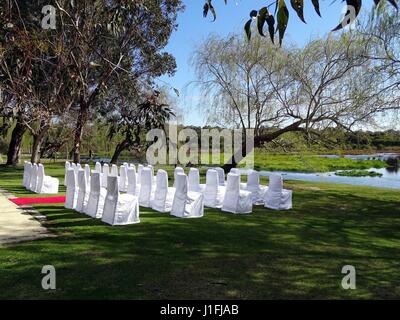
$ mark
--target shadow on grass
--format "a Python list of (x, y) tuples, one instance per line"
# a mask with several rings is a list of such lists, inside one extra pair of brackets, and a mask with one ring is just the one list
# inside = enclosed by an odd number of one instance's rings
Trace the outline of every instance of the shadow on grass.
[[(20, 244), (0, 249), (0, 276), (1, 298), (80, 298), (113, 299), (123, 298), (146, 299), (240, 299), (325, 298), (400, 298), (400, 276), (398, 271), (400, 258), (400, 198), (396, 192), (379, 192), (371, 188), (357, 188), (321, 185), (321, 191), (304, 189), (302, 184), (294, 183), (294, 209), (286, 212), (278, 212), (255, 206), (253, 214), (245, 216), (238, 216), (207, 208), (203, 219), (179, 219), (141, 207), (141, 224), (119, 227), (107, 226), (100, 221), (64, 208), (60, 205), (38, 205), (34, 207), (47, 217), (46, 226), (61, 237)], [(57, 272), (57, 291), (45, 292), (40, 287), (41, 267), (48, 264), (55, 265)], [(343, 290), (340, 285), (343, 275), (340, 271), (345, 264), (355, 265), (357, 272), (357, 290)]]

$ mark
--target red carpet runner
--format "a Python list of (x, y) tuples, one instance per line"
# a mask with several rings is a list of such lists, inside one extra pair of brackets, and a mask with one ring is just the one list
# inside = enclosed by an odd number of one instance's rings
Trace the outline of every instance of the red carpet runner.
[(37, 198), (18, 198), (8, 199), (17, 205), (21, 205), (40, 204), (49, 204), (64, 203), (65, 201), (65, 196), (53, 196), (55, 197)]

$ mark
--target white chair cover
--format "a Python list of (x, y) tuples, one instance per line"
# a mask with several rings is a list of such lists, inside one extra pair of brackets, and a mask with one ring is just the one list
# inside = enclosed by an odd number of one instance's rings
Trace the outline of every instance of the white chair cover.
[(223, 168), (219, 167), (215, 167), (214, 169), (218, 172), (219, 181), (219, 185), (221, 186), (225, 186), (225, 172)]
[(22, 187), (23, 185), (26, 189), (27, 184), (28, 170), (28, 166), (29, 162), (28, 161), (24, 161), (24, 167), (23, 176)]
[(188, 189), (189, 191), (198, 192), (203, 192), (204, 188), (200, 184), (200, 177), (199, 170), (196, 168), (190, 168), (188, 176)]
[(120, 194), (118, 187), (118, 178), (115, 176), (109, 176), (107, 185), (108, 185), (107, 193), (104, 206), (104, 209), (102, 217), (102, 221), (110, 225), (124, 225), (138, 223), (140, 222), (139, 217), (139, 206), (137, 197), (129, 194)]
[(91, 171), (89, 164), (85, 164), (84, 171), (85, 169), (86, 186), (87, 184), (88, 188), (90, 187), (90, 183)]
[(59, 179), (48, 176), (45, 175), (44, 167), (43, 164), (39, 164), (38, 167), (38, 173), (37, 184), (36, 193), (43, 194), (56, 194), (58, 193), (59, 185)]
[(66, 176), (67, 178), (67, 173), (68, 169), (72, 168), (71, 167), (71, 163), (68, 161), (65, 162), (65, 167), (64, 182), (64, 186), (67, 186), (67, 180)]
[(77, 182), (78, 177), (78, 173), (81, 168), (81, 166), (78, 162), (77, 164), (74, 165), (76, 166), (73, 166), (74, 171), (75, 175), (75, 178)]
[(229, 173), (227, 177), (226, 190), (222, 208), (222, 212), (223, 211), (229, 212), (237, 214), (242, 214), (251, 213), (253, 204), (252, 203), (252, 194), (248, 191), (240, 190), (240, 179), (239, 175), (233, 173)]
[(96, 162), (95, 165), (95, 171), (101, 173), (102, 167), (100, 162)]
[(81, 169), (78, 173), (78, 194), (76, 207), (76, 211), (80, 212), (81, 213), (85, 212), (86, 207), (87, 207), (89, 195), (90, 193), (89, 185), (87, 184), (86, 175), (86, 170)]
[(107, 188), (107, 183), (108, 177), (110, 174), (110, 169), (108, 164), (106, 163), (104, 164), (103, 164), (101, 177), (102, 186), (103, 188)]
[(26, 162), (26, 164), (24, 166), (24, 171), (23, 186), (27, 189), (29, 190), (30, 186), (31, 177), (32, 167), (32, 163), (28, 162)]
[(111, 175), (114, 176), (118, 177), (118, 169), (117, 165), (113, 164), (112, 163), (111, 171)]
[(125, 192), (127, 191), (128, 178), (127, 173), (127, 165), (122, 165), (120, 168), (120, 172), (119, 189), (120, 191)]
[(65, 208), (70, 209), (74, 209), (76, 208), (78, 195), (79, 190), (76, 177), (75, 174), (75, 170), (71, 168), (67, 172), (67, 183)]
[(137, 184), (139, 184), (140, 186), (141, 182), (141, 174), (144, 167), (142, 164), (138, 164), (137, 177)]
[(36, 192), (37, 186), (38, 171), (38, 167), (36, 163), (34, 164), (33, 164), (31, 172), (31, 178), (29, 190), (33, 192)]
[(139, 205), (145, 207), (150, 207), (151, 205), (151, 199), (153, 198), (154, 194), (152, 194), (153, 188), (153, 183), (152, 172), (151, 168), (146, 167), (142, 169), (141, 177), (141, 181), (139, 197)]
[(204, 215), (203, 194), (198, 192), (188, 192), (188, 185), (187, 176), (183, 173), (178, 173), (176, 176), (176, 184), (175, 193), (174, 197), (171, 211), (171, 215), (182, 218), (199, 218)]
[(168, 188), (168, 173), (164, 170), (160, 169), (157, 173), (156, 178), (156, 186), (155, 190), (154, 197), (151, 202), (151, 208), (157, 211), (162, 212), (170, 212), (172, 208), (173, 198), (174, 200), (175, 188)]
[(266, 192), (268, 188), (260, 185), (260, 173), (255, 170), (250, 170), (248, 173), (247, 181), (246, 186), (244, 189), (252, 193), (252, 201), (254, 205), (260, 205), (264, 203), (265, 192)]
[(206, 185), (204, 191), (204, 205), (208, 207), (215, 208), (221, 208), (223, 202), (225, 191), (225, 187), (219, 185), (219, 179), (218, 172), (213, 169), (208, 169), (206, 175)]
[(101, 218), (103, 213), (104, 204), (107, 191), (106, 189), (101, 187), (101, 173), (97, 172), (94, 172), (91, 177), (90, 192), (88, 202), (84, 212), (88, 215), (94, 218)]
[(281, 175), (277, 174), (272, 174), (269, 178), (269, 187), (265, 194), (264, 201), (264, 206), (271, 209), (280, 210), (288, 210), (292, 208), (292, 191), (283, 189), (283, 180)]
[(182, 173), (184, 173), (184, 169), (181, 167), (176, 167), (174, 171), (174, 180), (173, 187), (176, 188), (176, 182), (177, 174)]
[(136, 195), (136, 190), (137, 186), (136, 171), (134, 166), (130, 166), (127, 170), (128, 183), (127, 188), (127, 193), (132, 195)]

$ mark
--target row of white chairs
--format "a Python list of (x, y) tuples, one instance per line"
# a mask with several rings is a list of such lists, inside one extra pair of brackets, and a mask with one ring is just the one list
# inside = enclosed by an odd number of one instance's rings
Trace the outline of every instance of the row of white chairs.
[[(139, 215), (139, 204), (144, 207), (149, 207), (161, 212), (169, 212), (174, 216), (187, 218), (202, 217), (204, 212), (202, 194), (187, 191), (187, 179), (185, 175), (179, 177), (176, 183), (176, 188), (168, 188), (168, 176), (166, 171), (159, 170), (154, 180), (154, 169), (150, 166), (138, 166), (138, 175), (134, 165), (121, 165), (119, 177), (117, 169), (107, 174), (97, 165), (88, 180), (87, 170), (66, 164), (66, 180), (67, 190), (65, 207), (88, 215), (94, 218), (101, 218), (103, 222), (113, 225), (120, 225), (136, 223), (140, 222)], [(122, 180), (126, 180), (126, 193), (121, 193)], [(107, 188), (103, 188), (105, 176), (107, 180)]]
[[(161, 212), (169, 212), (176, 217), (201, 217), (204, 213), (204, 207), (219, 208), (224, 211), (235, 213), (251, 213), (253, 204), (258, 205), (264, 204), (265, 207), (278, 210), (284, 210), (292, 208), (292, 191), (283, 189), (283, 181), (281, 175), (271, 175), (270, 180), (270, 187), (261, 186), (259, 182), (260, 177), (258, 172), (252, 169), (248, 173), (247, 183), (240, 183), (241, 172), (237, 169), (232, 169), (225, 182), (225, 174), (222, 168), (207, 169), (206, 184), (200, 184), (199, 170), (192, 167), (186, 177), (183, 168), (177, 167), (174, 172), (174, 182), (173, 187), (168, 187), (168, 173), (164, 170), (158, 170), (155, 178), (153, 166), (144, 166), (139, 164), (137, 174), (135, 165), (124, 163), (118, 171), (117, 165), (112, 165), (110, 173), (108, 164), (103, 165), (96, 163), (95, 169), (92, 174), (88, 165), (83, 169), (78, 165), (72, 165), (66, 162), (66, 174), (67, 194), (66, 207), (85, 213), (93, 217), (100, 218), (113, 224), (119, 224), (134, 223), (139, 221), (139, 212), (138, 205), (151, 208)], [(125, 218), (116, 218), (119, 211), (118, 199), (123, 199), (126, 207)], [(110, 212), (104, 212), (105, 208), (115, 208)], [(106, 202), (113, 203), (113, 205), (105, 206)], [(127, 193), (121, 195), (121, 191)]]
[[(292, 208), (292, 191), (283, 189), (283, 179), (281, 175), (277, 174), (270, 175), (269, 180), (269, 186), (262, 186), (260, 183), (260, 173), (255, 170), (247, 170), (247, 183), (241, 183), (241, 171), (236, 168), (231, 169), (225, 182), (225, 174), (223, 168), (218, 168), (208, 169), (206, 173), (206, 184), (200, 184), (199, 171), (195, 168), (189, 169), (189, 190), (203, 192), (205, 199), (205, 206), (215, 208), (222, 208), (225, 212), (230, 210), (224, 210), (224, 204), (230, 201), (237, 201), (236, 198), (232, 198), (232, 194), (238, 194), (240, 199), (238, 206), (242, 209), (237, 209), (238, 213), (246, 213), (251, 212), (251, 205), (263, 205), (268, 208), (278, 210), (288, 210)], [(183, 169), (178, 167), (174, 170), (181, 173)], [(233, 174), (236, 176), (231, 176)]]
[(25, 161), (24, 166), (23, 179), (22, 184), (26, 189), (39, 194), (57, 194), (59, 187), (59, 179), (45, 175), (45, 170), (43, 164), (38, 164)]

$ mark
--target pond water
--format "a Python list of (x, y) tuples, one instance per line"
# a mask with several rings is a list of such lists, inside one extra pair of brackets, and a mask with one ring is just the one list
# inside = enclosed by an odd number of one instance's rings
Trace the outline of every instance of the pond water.
[[(400, 189), (400, 168), (394, 168), (391, 167), (387, 168), (382, 168), (378, 169), (374, 168), (369, 169), (368, 171), (374, 171), (382, 174), (382, 177), (353, 177), (339, 176), (335, 175), (335, 172), (321, 173), (304, 173), (298, 172), (276, 171), (273, 172), (269, 171), (260, 171), (260, 175), (264, 176), (268, 176), (273, 173), (279, 173), (283, 175), (284, 179), (289, 180), (295, 180), (315, 182), (321, 182), (356, 185), (377, 187), (384, 188), (389, 188)], [(346, 155), (343, 157), (358, 160), (386, 160), (389, 158), (393, 158), (400, 157), (400, 154), (396, 153), (376, 153), (378, 154), (360, 155)], [(335, 155), (321, 155), (320, 157), (338, 158), (341, 156)]]
[(385, 188), (391, 188), (400, 189), (400, 170), (388, 169), (375, 169), (373, 168), (368, 171), (376, 171), (384, 175), (381, 177), (353, 177), (337, 176), (334, 172), (324, 173), (304, 173), (294, 172), (276, 171), (272, 172), (268, 171), (260, 171), (260, 175), (264, 176), (268, 176), (273, 173), (281, 173), (285, 180), (296, 180), (316, 182), (322, 182), (344, 184), (357, 185), (378, 187)]

